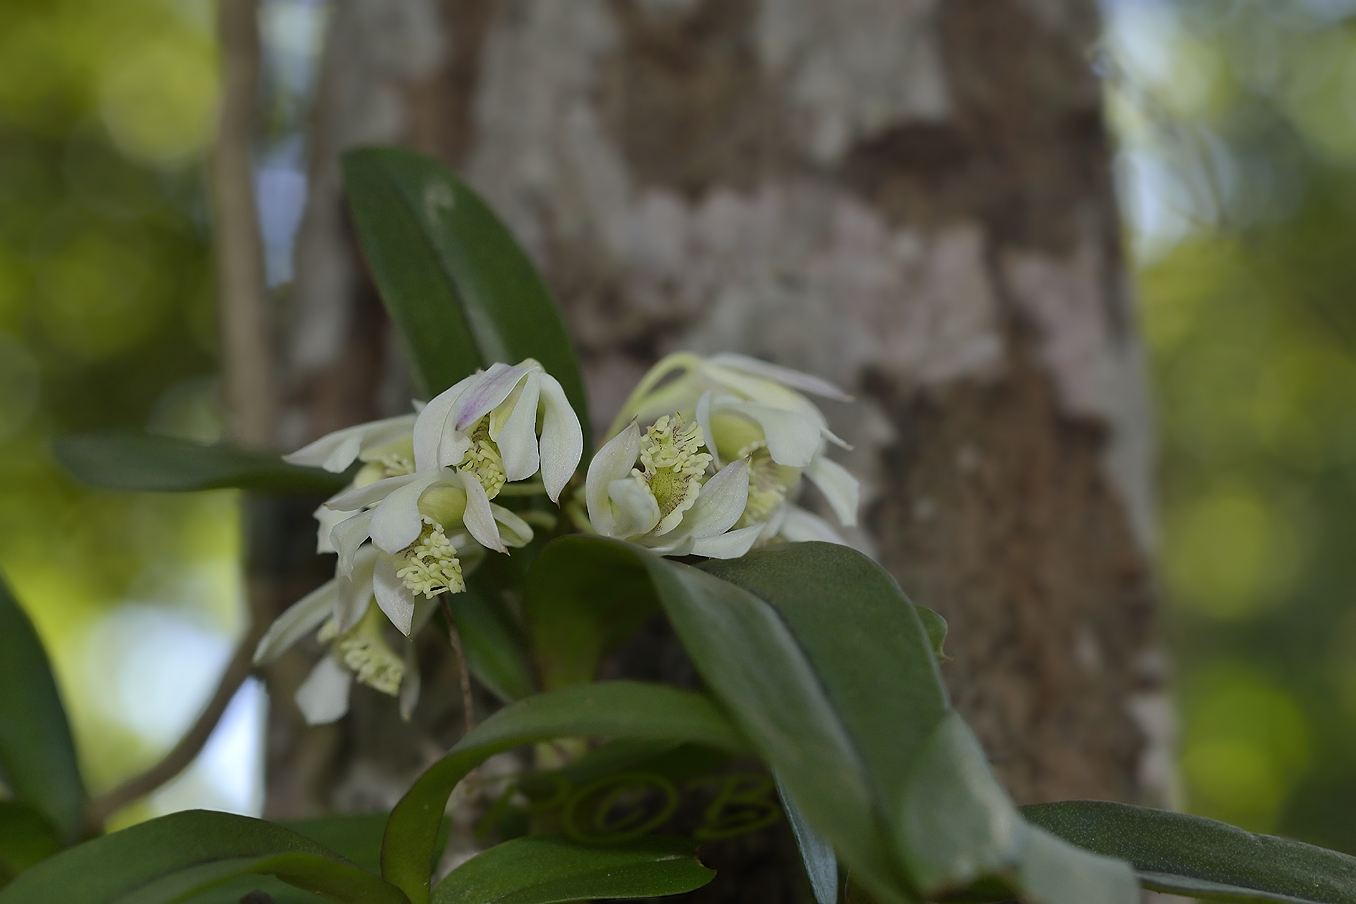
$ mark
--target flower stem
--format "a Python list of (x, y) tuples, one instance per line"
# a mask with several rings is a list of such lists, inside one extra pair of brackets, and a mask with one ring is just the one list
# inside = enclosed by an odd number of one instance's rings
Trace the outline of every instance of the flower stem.
[(444, 613), (448, 624), (450, 643), (457, 657), (461, 695), (463, 704), (465, 729), (468, 735), (474, 728), (474, 721), (473, 704), (470, 675), (459, 632), (456, 626), (451, 607), (446, 595), (443, 595), (442, 601)]

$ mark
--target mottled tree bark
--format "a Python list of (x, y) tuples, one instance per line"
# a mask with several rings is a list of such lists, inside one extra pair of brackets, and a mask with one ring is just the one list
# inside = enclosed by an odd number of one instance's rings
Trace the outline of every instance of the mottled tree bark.
[[(528, 248), (561, 302), (585, 366), (596, 429), (604, 428), (636, 378), (661, 354), (677, 348), (745, 352), (833, 379), (859, 396), (829, 412), (835, 430), (857, 445), (843, 461), (864, 480), (863, 528), (852, 538), (889, 568), (913, 597), (951, 620), (949, 684), (1011, 790), (1024, 803), (1072, 796), (1156, 801), (1165, 787), (1165, 729), (1147, 557), (1153, 530), (1150, 423), (1133, 310), (1127, 288), (1098, 87), (1085, 56), (1098, 31), (1093, 0), (502, 0), (339, 0), (316, 139), (313, 191), (298, 269), (292, 441), (377, 414), (402, 400), (399, 364), (344, 227), (333, 154), (352, 142), (402, 142), (442, 156), (483, 192)], [(358, 717), (324, 759), (328, 801), (363, 779), (394, 797), (416, 763), (379, 761)], [(429, 756), (455, 721), (451, 691), (434, 700), (408, 735), (429, 738), (419, 756)], [(275, 760), (275, 788), (294, 780)], [(295, 746), (303, 732), (274, 725)]]

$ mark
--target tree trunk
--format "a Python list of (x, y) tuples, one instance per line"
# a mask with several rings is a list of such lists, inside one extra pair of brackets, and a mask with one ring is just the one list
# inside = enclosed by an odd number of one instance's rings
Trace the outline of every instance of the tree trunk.
[[(1085, 54), (1099, 35), (1093, 0), (571, 0), (340, 1), (335, 12), (315, 146), (313, 190), (298, 267), (293, 442), (378, 413), (401, 400), (398, 362), (343, 225), (333, 154), (353, 142), (402, 142), (442, 156), (482, 192), (529, 249), (561, 303), (584, 364), (597, 429), (604, 429), (637, 377), (660, 355), (677, 348), (745, 352), (833, 379), (859, 396), (829, 412), (835, 430), (857, 445), (843, 462), (864, 480), (863, 529), (852, 538), (893, 572), (910, 595), (951, 621), (947, 682), (1019, 802), (1081, 797), (1163, 802), (1167, 771), (1162, 657), (1155, 651), (1148, 551), (1153, 539), (1150, 419), (1133, 312), (1120, 247), (1100, 95)], [(326, 757), (327, 804), (360, 773), (394, 796), (415, 764), (370, 761), (371, 744), (350, 726)], [(433, 740), (457, 722), (445, 708), (421, 729)], [(276, 760), (271, 790), (299, 786)], [(281, 748), (305, 736), (274, 721)]]

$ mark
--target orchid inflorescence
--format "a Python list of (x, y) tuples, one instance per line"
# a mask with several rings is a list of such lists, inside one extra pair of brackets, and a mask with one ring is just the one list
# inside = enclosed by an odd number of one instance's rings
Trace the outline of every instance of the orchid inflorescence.
[[(275, 621), (256, 648), (255, 664), (269, 663), (305, 636), (315, 635), (330, 648), (297, 692), (296, 702), (311, 725), (334, 721), (345, 715), (353, 679), (399, 698), (402, 715), (408, 719), (420, 692), (412, 638), (429, 622), (442, 594), (464, 592), (466, 577), (491, 552), (507, 553), (533, 541), (529, 520), (494, 501), (514, 485), (513, 495), (540, 493), (559, 505), (583, 455), (582, 427), (560, 384), (534, 360), (512, 365), (497, 363), (460, 381), (408, 415), (362, 424), (330, 434), (283, 458), (290, 463), (343, 472), (362, 462), (351, 484), (316, 509), (318, 553), (337, 553), (335, 577), (290, 607)], [(821, 379), (744, 356), (677, 353), (662, 359), (637, 385), (586, 471), (584, 485), (564, 506), (581, 531), (634, 542), (664, 556), (739, 557), (758, 545), (801, 540), (844, 542), (830, 523), (796, 504), (803, 477), (818, 486), (840, 526), (854, 525), (858, 503), (858, 481), (824, 454), (828, 444), (850, 448), (829, 430), (823, 414), (802, 392), (844, 401), (851, 397)], [(403, 653), (397, 653), (386, 640), (387, 620), (403, 635)]]

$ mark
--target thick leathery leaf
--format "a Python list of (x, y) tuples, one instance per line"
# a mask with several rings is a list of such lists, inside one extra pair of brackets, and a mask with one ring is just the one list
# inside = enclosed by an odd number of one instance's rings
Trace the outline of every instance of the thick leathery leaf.
[(1191, 815), (1101, 801), (1068, 801), (1021, 808), (1024, 817), (1031, 823), (1082, 848), (1130, 861), (1146, 888), (1199, 898), (1234, 901), (1314, 902), (1318, 904), (1356, 904), (1356, 857), (1279, 837), (1251, 833), (1231, 825)]
[(250, 873), (273, 875), (292, 885), (344, 904), (406, 904), (404, 896), (396, 889), (304, 836), (272, 823), (220, 812), (186, 811), (159, 818), (87, 842), (48, 859), (25, 872), (0, 893), (0, 904), (111, 904), (117, 902), (148, 904), (181, 900)]
[(437, 827), (453, 789), (475, 766), (494, 754), (526, 744), (562, 737), (590, 737), (663, 741), (686, 741), (733, 752), (747, 751), (746, 742), (722, 711), (705, 695), (664, 686), (625, 682), (607, 682), (565, 688), (521, 700), (492, 715), (454, 746), (445, 757), (424, 772), (392, 811), (382, 848), (382, 875), (405, 893), (413, 904), (425, 904), (429, 899), (428, 882), (437, 853), (436, 840)]
[(40, 811), (68, 844), (81, 832), (85, 797), (85, 791), (67, 718), (46, 653), (30, 620), (10, 591), (4, 580), (0, 577), (0, 769), (14, 797)]
[(619, 546), (594, 547), (592, 555), (576, 560), (561, 552), (563, 547), (548, 544), (529, 572), (525, 597), (525, 613), (535, 662), (545, 688), (550, 689), (593, 680), (601, 658), (630, 637), (659, 606), (648, 573), (627, 548)]
[(70, 435), (54, 440), (53, 455), (73, 475), (89, 485), (112, 490), (152, 492), (177, 492), (235, 488), (273, 494), (330, 495), (344, 486), (349, 477), (319, 469), (288, 464), (276, 456), (248, 451), (225, 443), (208, 445), (185, 439), (149, 433), (126, 431)]
[(537, 565), (547, 586), (556, 569), (614, 571), (627, 555), (647, 572), (662, 605), (703, 679), (786, 787), (809, 823), (831, 843), (839, 861), (875, 901), (899, 901), (954, 893), (982, 886), (1001, 888), (1036, 904), (1082, 904), (1088, 875), (1105, 878), (1098, 901), (1127, 904), (1136, 898), (1135, 880), (1128, 866), (1069, 846), (1032, 841), (1028, 828), (992, 775), (972, 735), (947, 702), (928, 634), (916, 611), (887, 573), (856, 551), (824, 543), (789, 544), (694, 568), (614, 540), (569, 536), (546, 546)]
[(35, 808), (22, 802), (10, 800), (0, 800), (0, 888), (29, 868), (57, 853), (64, 847), (61, 837), (48, 820)]
[(782, 783), (778, 779), (777, 788), (781, 802), (797, 844), (811, 889), (817, 904), (835, 904), (838, 898), (838, 872), (837, 861), (830, 843), (815, 830), (790, 797)]
[(548, 904), (582, 900), (660, 896), (691, 891), (706, 885), (716, 874), (700, 864), (695, 855), (696, 841), (682, 837), (660, 836), (637, 839), (625, 844), (601, 846), (578, 843), (560, 835), (536, 835), (504, 842), (478, 855), (453, 871), (433, 890), (433, 904)]
[(534, 357), (561, 385), (583, 425), (589, 423), (582, 379), (564, 323), (540, 276), (512, 235), (476, 194), (437, 161), (403, 149), (364, 148), (345, 153), (342, 164), (345, 189), (366, 260), (387, 308), (404, 338), (423, 389), (434, 395), (480, 367), (496, 362), (514, 363)]
[[(287, 822), (285, 827), (306, 837), (373, 874), (379, 874), (381, 844), (387, 818), (386, 812), (365, 814), (337, 814)], [(318, 904), (326, 899), (286, 884), (268, 875), (251, 875), (218, 886), (187, 899), (186, 904), (238, 904), (249, 892), (262, 892), (275, 904)], [(438, 847), (442, 850), (451, 821), (444, 818)]]

